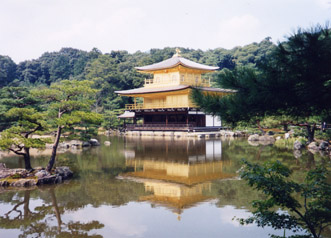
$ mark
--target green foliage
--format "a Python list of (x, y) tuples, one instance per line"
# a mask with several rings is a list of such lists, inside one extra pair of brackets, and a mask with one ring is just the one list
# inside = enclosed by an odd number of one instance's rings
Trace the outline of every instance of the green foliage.
[[(279, 148), (284, 148), (293, 149), (294, 143), (297, 139), (292, 137), (291, 138), (285, 139), (280, 139), (275, 141), (274, 146), (278, 147)], [(304, 141), (303, 139), (302, 141)]]
[(50, 143), (49, 139), (41, 138), (33, 138), (32, 135), (36, 134), (41, 131), (44, 131), (47, 127), (45, 119), (45, 114), (38, 112), (32, 108), (12, 108), (5, 114), (7, 118), (12, 118), (10, 119), (16, 123), (9, 128), (1, 132), (0, 143), (0, 149), (10, 151), (24, 157), (26, 169), (32, 169), (30, 163), (30, 156), (29, 151), (31, 148), (44, 149), (47, 142)]
[(98, 113), (92, 112), (79, 111), (75, 111), (69, 116), (72, 118), (76, 118), (72, 120), (75, 120), (78, 124), (79, 122), (79, 126), (73, 127), (68, 128), (68, 129), (71, 133), (70, 139), (71, 138), (78, 138), (82, 140), (88, 140), (92, 138), (92, 136), (97, 136), (98, 132), (98, 127), (104, 120), (104, 116)]
[[(98, 90), (90, 88), (93, 83), (87, 80), (82, 81), (74, 80), (64, 80), (53, 84), (48, 88), (43, 88), (32, 90), (32, 94), (36, 97), (44, 101), (48, 107), (49, 111), (52, 115), (56, 115), (61, 111), (61, 115), (70, 113), (74, 111), (85, 110), (89, 110), (93, 102), (92, 97)], [(67, 118), (62, 119), (58, 117), (58, 125), (66, 126), (66, 123), (70, 124)], [(77, 123), (74, 120), (73, 123)]]
[(291, 119), (289, 123), (307, 126), (308, 136), (310, 142), (313, 138), (314, 130), (310, 121), (312, 117), (318, 117), (319, 122), (331, 119), (331, 96), (329, 84), (331, 73), (331, 32), (329, 27), (316, 26), (315, 28), (304, 31), (300, 29), (285, 41), (281, 43), (262, 61), (257, 64), (256, 68), (248, 67), (237, 67), (233, 70), (224, 70), (218, 76), (218, 85), (224, 88), (228, 88), (238, 90), (235, 94), (226, 97), (220, 98), (213, 96), (204, 96), (196, 90), (192, 93), (196, 103), (209, 113), (220, 115), (222, 119), (230, 123), (235, 123), (239, 121), (245, 121), (260, 120), (267, 116), (281, 116), (285, 115)]
[(16, 65), (10, 57), (6, 56), (1, 56), (0, 54), (0, 87), (2, 87), (6, 85), (15, 79), (16, 75)]
[(118, 118), (117, 117), (121, 112), (122, 114), (122, 110), (116, 110), (112, 111), (105, 111), (104, 114), (104, 120), (102, 124), (102, 127), (108, 130), (113, 129), (118, 129), (122, 124), (121, 120)]
[(35, 60), (21, 62), (17, 67), (17, 76), (20, 84), (29, 85), (34, 85), (45, 84), (49, 85), (53, 82), (74, 77), (79, 79), (83, 76), (85, 67), (87, 63), (92, 57), (88, 52), (70, 48), (62, 48), (59, 52), (45, 53), (39, 58)]
[[(288, 229), (296, 232), (305, 229), (315, 238), (319, 237), (324, 228), (330, 224), (331, 205), (331, 185), (327, 183), (328, 175), (328, 170), (323, 167), (319, 167), (308, 172), (304, 183), (297, 183), (290, 178), (292, 171), (278, 161), (272, 163), (268, 163), (263, 166), (244, 161), (244, 166), (240, 174), (241, 178), (247, 181), (249, 185), (262, 192), (268, 197), (262, 200), (253, 201), (252, 205), (255, 209), (253, 216), (246, 219), (240, 219), (240, 224), (250, 224), (255, 222), (259, 226), (271, 226), (275, 229)], [(288, 212), (282, 212), (276, 209), (279, 208)]]
[(91, 112), (91, 107), (94, 101), (92, 99), (94, 95), (99, 91), (91, 88), (93, 82), (86, 80), (81, 81), (75, 80), (64, 80), (53, 84), (48, 88), (44, 88), (33, 90), (32, 94), (38, 98), (43, 99), (48, 110), (49, 122), (56, 130), (56, 136), (51, 157), (46, 170), (51, 171), (54, 164), (58, 145), (63, 129), (73, 133), (74, 138), (77, 134), (83, 139), (88, 139), (92, 133), (96, 131), (95, 126), (100, 125), (102, 121), (102, 116), (96, 113)]
[(265, 80), (258, 77), (258, 72), (252, 68), (246, 68), (236, 67), (233, 71), (227, 70), (222, 71), (219, 75), (220, 81), (218, 82), (220, 87), (238, 90), (235, 94), (229, 95), (222, 98), (215, 95), (208, 94), (206, 95), (202, 94), (199, 90), (194, 90), (192, 95), (195, 102), (200, 106), (208, 113), (215, 114), (222, 117), (220, 118), (229, 123), (235, 123), (239, 121), (245, 121), (249, 122), (259, 116), (267, 109), (268, 105), (263, 104), (267, 94), (265, 85)]
[(99, 91), (90, 87), (94, 83), (86, 80), (82, 81), (74, 80), (64, 80), (57, 83), (52, 84), (49, 88), (45, 88), (33, 90), (32, 94), (41, 99), (44, 100), (46, 106), (48, 110), (48, 114), (50, 118), (49, 122), (53, 122), (54, 126), (65, 128), (72, 128), (75, 124), (83, 127), (87, 127), (87, 125), (97, 125), (101, 124), (102, 120), (102, 116), (96, 113), (90, 112), (91, 107), (93, 103), (93, 96)]
[(268, 128), (276, 128), (282, 126), (290, 124), (288, 123), (294, 120), (293, 117), (286, 115), (274, 115), (272, 116), (265, 116), (261, 121), (261, 126)]
[[(113, 92), (116, 90), (125, 90), (142, 86), (145, 77), (150, 79), (151, 75), (144, 75), (137, 72), (134, 67), (156, 63), (172, 57), (175, 52), (175, 48), (167, 47), (163, 49), (152, 49), (148, 52), (137, 52), (130, 54), (126, 51), (114, 51), (104, 54), (95, 48), (88, 52), (71, 48), (63, 48), (57, 52), (47, 52), (37, 59), (22, 62), (17, 65), (7, 56), (0, 56), (0, 74), (0, 86), (32, 86), (49, 85), (61, 80), (81, 80), (86, 79), (94, 82), (93, 87), (99, 90), (95, 97), (95, 102), (92, 109), (97, 112), (102, 112), (108, 110), (123, 108), (125, 103), (132, 103), (130, 98), (120, 97)], [(180, 48), (184, 57), (203, 64), (213, 65), (217, 65), (222, 69), (232, 69), (236, 65), (249, 65), (253, 67), (267, 55), (275, 47), (268, 37), (259, 43), (253, 43), (249, 45), (228, 50), (221, 48), (205, 51), (186, 48)], [(204, 76), (213, 80), (216, 79), (216, 73), (212, 73)]]
[(12, 108), (25, 108), (25, 107), (29, 108), (36, 107), (38, 103), (38, 102), (30, 93), (28, 88), (24, 87), (2, 87), (4, 88), (0, 88), (0, 131), (11, 126), (13, 123), (10, 118), (6, 117), (6, 113)]
[(93, 87), (99, 89), (99, 91), (95, 96), (96, 102), (94, 106), (96, 111), (107, 110), (112, 110), (118, 108), (124, 107), (125, 103), (130, 99), (118, 97), (113, 91), (128, 89), (142, 86), (144, 76), (138, 73), (134, 68), (135, 62), (131, 62), (135, 59), (125, 51), (112, 51), (110, 54), (102, 55), (87, 64), (87, 66), (85, 70), (86, 74), (86, 79), (94, 82)]

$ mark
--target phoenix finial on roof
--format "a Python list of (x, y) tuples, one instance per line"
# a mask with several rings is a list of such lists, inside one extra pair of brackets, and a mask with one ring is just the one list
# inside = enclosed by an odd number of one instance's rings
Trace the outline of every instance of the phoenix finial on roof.
[(181, 52), (179, 48), (176, 48), (176, 53), (172, 56), (175, 57), (180, 57), (181, 56)]

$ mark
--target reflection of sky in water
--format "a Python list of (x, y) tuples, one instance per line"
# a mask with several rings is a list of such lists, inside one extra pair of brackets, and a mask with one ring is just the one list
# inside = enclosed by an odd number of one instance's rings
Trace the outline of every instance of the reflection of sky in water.
[[(276, 232), (269, 228), (257, 228), (253, 225), (246, 226), (242, 226), (232, 218), (237, 217), (244, 218), (250, 215), (245, 209), (236, 209), (232, 206), (226, 206), (221, 208), (217, 208), (213, 201), (196, 204), (198, 205), (186, 210), (180, 215), (182, 219), (178, 220), (178, 215), (163, 207), (156, 207), (152, 208), (150, 204), (145, 202), (131, 202), (125, 205), (119, 207), (107, 206), (93, 207), (89, 205), (76, 211), (66, 212), (61, 218), (64, 223), (73, 222), (87, 223), (96, 220), (105, 225), (102, 229), (89, 231), (90, 235), (97, 234), (106, 237), (142, 237), (146, 238), (163, 237), (220, 237), (224, 238), (243, 237), (247, 238), (268, 237), (268, 233), (282, 235), (283, 231)], [(0, 230), (1, 238), (6, 238), (17, 237), (18, 230)], [(41, 201), (39, 200), (30, 200), (30, 207), (32, 212)], [(56, 226), (56, 221), (55, 217), (48, 216), (47, 220), (49, 225)], [(6, 211), (10, 210), (12, 206), (6, 205), (2, 205), (1, 216)]]
[[(202, 203), (198, 206), (184, 211), (181, 215), (180, 222), (177, 218), (177, 215), (162, 207), (151, 208), (150, 204), (144, 202), (140, 203), (131, 202), (127, 205), (115, 208), (107, 206), (103, 206), (96, 208), (89, 206), (76, 212), (67, 214), (65, 218), (87, 222), (93, 220), (98, 220), (106, 226), (102, 229), (95, 232), (106, 237), (184, 237), (221, 237), (225, 238), (242, 237), (250, 238), (263, 237), (268, 237), (268, 233), (276, 234), (271, 228), (259, 229), (252, 225), (248, 226), (240, 226), (238, 222), (232, 219), (234, 216), (239, 217), (247, 217), (249, 213), (241, 209), (236, 209), (231, 206), (226, 206), (222, 208), (215, 208), (214, 204), (209, 202)], [(283, 234), (283, 230), (277, 233), (279, 235)]]

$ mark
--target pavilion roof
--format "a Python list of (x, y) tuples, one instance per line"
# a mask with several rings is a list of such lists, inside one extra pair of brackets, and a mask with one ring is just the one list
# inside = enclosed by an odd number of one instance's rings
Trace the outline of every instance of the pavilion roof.
[(114, 92), (118, 94), (129, 95), (139, 94), (152, 93), (165, 92), (172, 91), (176, 91), (185, 89), (191, 87), (187, 85), (177, 85), (175, 86), (164, 87), (154, 88), (147, 88), (143, 87), (134, 89), (118, 91), (116, 91)]
[[(193, 88), (192, 86), (186, 85), (177, 85), (175, 86), (164, 87), (156, 88), (147, 88), (143, 87), (134, 89), (118, 91), (115, 91), (115, 93), (122, 95), (133, 95), (140, 94), (153, 93), (166, 92), (177, 91), (189, 88)], [(203, 88), (199, 88), (203, 91), (226, 93), (232, 93), (236, 92), (236, 90), (226, 89), (219, 88), (205, 87), (201, 87)]]
[(199, 88), (203, 91), (218, 92), (230, 93), (234, 93), (238, 91), (237, 90), (227, 89), (220, 88), (204, 87)]
[(175, 56), (173, 57), (168, 59), (161, 62), (145, 66), (139, 67), (134, 67), (138, 70), (143, 71), (152, 71), (166, 69), (175, 67), (179, 65), (186, 66), (184, 67), (195, 69), (209, 71), (213, 71), (219, 69), (219, 67), (210, 66), (201, 64), (187, 59), (179, 56)]
[(134, 118), (135, 117), (135, 113), (133, 112), (125, 111), (124, 113), (118, 116), (118, 118)]

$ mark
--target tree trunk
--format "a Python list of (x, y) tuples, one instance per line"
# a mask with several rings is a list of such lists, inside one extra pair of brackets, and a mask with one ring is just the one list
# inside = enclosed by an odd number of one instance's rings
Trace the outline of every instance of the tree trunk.
[(284, 125), (283, 123), (283, 128), (284, 132), (288, 132), (288, 124), (286, 122)]
[(46, 169), (48, 172), (52, 172), (51, 171), (54, 165), (57, 151), (58, 146), (61, 135), (61, 130), (62, 130), (61, 126), (58, 126), (55, 141), (52, 147), (52, 153), (48, 164)]
[(24, 148), (25, 154), (24, 152), (24, 157), (25, 169), (29, 171), (33, 170), (32, 165), (31, 167), (30, 159), (29, 148)]
[(52, 202), (52, 206), (53, 206), (57, 221), (58, 225), (58, 231), (60, 234), (61, 230), (62, 221), (61, 219), (61, 215), (57, 202), (54, 190), (54, 188), (52, 188), (49, 190), (50, 192)]
[(27, 219), (30, 215), (31, 212), (29, 208), (30, 192), (30, 190), (26, 190), (24, 194), (24, 219)]
[(314, 123), (312, 126), (308, 124), (306, 125), (307, 133), (307, 138), (309, 143), (313, 142), (314, 140), (314, 135), (316, 127), (316, 126)]
[(260, 124), (260, 120), (257, 120), (256, 122), (259, 130), (261, 131), (264, 136), (266, 132), (264, 131)]

